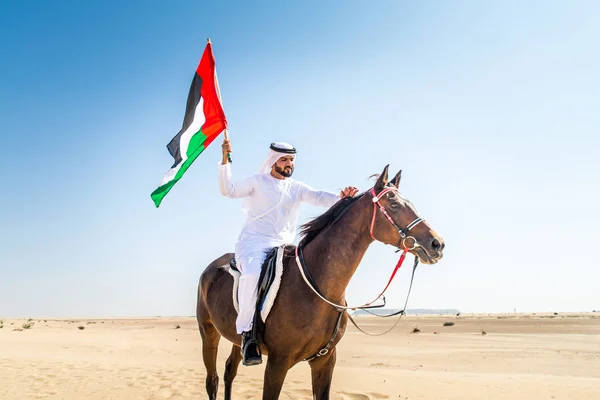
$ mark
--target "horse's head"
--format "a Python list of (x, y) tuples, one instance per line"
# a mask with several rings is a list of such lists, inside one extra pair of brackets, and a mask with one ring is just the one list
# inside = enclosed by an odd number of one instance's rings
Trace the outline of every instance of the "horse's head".
[(390, 181), (388, 181), (388, 165), (384, 169), (374, 186), (368, 194), (372, 197), (374, 206), (370, 229), (371, 235), (374, 239), (387, 244), (393, 245), (401, 249), (406, 249), (426, 264), (435, 264), (443, 257), (444, 241), (431, 227), (426, 221), (419, 216), (414, 206), (409, 200), (402, 196), (399, 190), (401, 171)]

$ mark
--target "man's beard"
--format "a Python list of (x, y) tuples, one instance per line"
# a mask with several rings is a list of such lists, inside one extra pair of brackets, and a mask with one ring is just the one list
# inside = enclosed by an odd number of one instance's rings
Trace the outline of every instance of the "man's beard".
[(275, 166), (275, 171), (281, 175), (285, 177), (291, 177), (293, 173), (294, 170), (293, 167), (287, 167), (281, 168), (277, 166)]

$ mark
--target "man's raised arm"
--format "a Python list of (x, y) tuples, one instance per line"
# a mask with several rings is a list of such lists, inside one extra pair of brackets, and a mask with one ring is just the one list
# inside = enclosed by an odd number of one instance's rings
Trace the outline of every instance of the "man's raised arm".
[(219, 172), (219, 190), (222, 195), (231, 198), (237, 198), (249, 196), (251, 195), (254, 189), (254, 179), (250, 177), (237, 182), (233, 182), (232, 178), (231, 165), (228, 159), (228, 154), (231, 153), (231, 145), (229, 140), (224, 140), (222, 147), (222, 161), (218, 164)]

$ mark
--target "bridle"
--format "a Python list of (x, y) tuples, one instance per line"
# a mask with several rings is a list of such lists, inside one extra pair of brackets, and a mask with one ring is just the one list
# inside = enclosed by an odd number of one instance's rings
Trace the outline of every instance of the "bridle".
[[(372, 196), (372, 200), (374, 208), (370, 229), (370, 234), (371, 238), (378, 241), (373, 234), (377, 209), (378, 209), (395, 228), (400, 233), (400, 237), (396, 246), (399, 249), (404, 249), (405, 251), (412, 250), (420, 246), (415, 238), (407, 235), (409, 231), (420, 223), (424, 221), (424, 218), (418, 217), (405, 228), (401, 228), (391, 217), (388, 213), (385, 208), (380, 202), (381, 198), (392, 190), (392, 187), (386, 187), (376, 196), (374, 188), (371, 188), (369, 192)], [(406, 246), (405, 240), (410, 239), (414, 242), (411, 247)]]

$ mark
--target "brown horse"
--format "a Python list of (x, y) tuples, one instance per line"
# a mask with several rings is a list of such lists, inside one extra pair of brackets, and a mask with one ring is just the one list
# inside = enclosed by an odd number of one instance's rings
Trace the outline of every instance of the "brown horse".
[[(345, 290), (370, 244), (375, 240), (401, 248), (406, 248), (423, 263), (434, 264), (442, 258), (444, 242), (425, 221), (419, 217), (413, 205), (398, 192), (401, 171), (389, 182), (387, 165), (372, 189), (355, 197), (342, 199), (323, 214), (302, 227), (303, 238), (299, 244), (303, 251), (303, 263), (324, 298), (335, 304), (345, 304)], [(308, 361), (311, 368), (313, 399), (328, 399), (336, 358), (336, 345), (344, 334), (348, 319), (347, 313), (340, 311), (319, 297), (308, 285), (302, 276), (295, 257), (287, 255), (284, 259), (284, 270), (278, 295), (266, 320), (261, 348), (263, 354), (268, 355), (263, 386), (263, 399), (278, 399), (287, 371), (296, 364), (314, 356), (329, 343), (331, 347), (322, 355)], [(218, 380), (216, 363), (218, 344), (222, 335), (234, 345), (226, 362), (224, 375), (226, 400), (231, 399), (232, 383), (241, 360), (241, 336), (236, 333), (235, 322), (237, 315), (232, 301), (233, 277), (220, 266), (227, 265), (235, 254), (228, 253), (210, 263), (200, 278), (197, 303), (197, 319), (202, 339), (203, 360), (207, 371), (206, 388), (210, 400), (217, 398)]]

